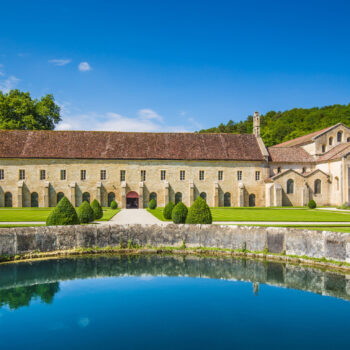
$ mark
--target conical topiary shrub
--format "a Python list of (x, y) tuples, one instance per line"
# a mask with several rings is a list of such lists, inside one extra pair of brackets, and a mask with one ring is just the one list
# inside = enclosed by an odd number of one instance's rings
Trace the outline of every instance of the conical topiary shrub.
[(94, 213), (95, 220), (101, 219), (103, 216), (103, 211), (101, 206), (99, 202), (98, 202), (95, 198), (91, 204), (91, 208), (93, 209)]
[(190, 208), (189, 209), (188, 214), (186, 220), (186, 224), (211, 224), (212, 222), (212, 217), (210, 209), (205, 200), (199, 196), (194, 202)]
[(77, 212), (78, 217), (80, 221), (80, 223), (88, 223), (94, 221), (95, 217), (94, 216), (94, 212), (90, 205), (87, 201), (83, 201), (81, 205), (78, 207)]
[(118, 203), (114, 200), (113, 200), (110, 205), (111, 209), (117, 209), (118, 207)]
[(155, 199), (151, 199), (149, 202), (148, 206), (150, 210), (151, 209), (152, 210), (156, 208), (157, 205)]
[(180, 201), (175, 206), (172, 211), (172, 219), (175, 224), (185, 223), (188, 212), (188, 208)]
[(59, 202), (56, 207), (52, 210), (46, 221), (46, 225), (48, 226), (59, 225), (76, 225), (80, 224), (80, 222), (75, 209), (70, 202), (66, 197), (63, 197)]
[(310, 200), (308, 204), (308, 207), (311, 209), (315, 209), (316, 207), (317, 206), (315, 201), (314, 200)]
[(163, 213), (163, 217), (167, 220), (171, 220), (172, 218), (172, 211), (175, 205), (174, 204), (172, 201), (168, 201), (170, 202), (165, 206)]

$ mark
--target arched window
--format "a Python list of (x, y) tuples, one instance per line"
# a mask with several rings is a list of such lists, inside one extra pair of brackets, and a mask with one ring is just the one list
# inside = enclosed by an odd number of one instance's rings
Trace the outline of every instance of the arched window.
[(292, 179), (288, 179), (287, 184), (287, 194), (293, 194), (294, 192), (294, 181)]
[(340, 130), (337, 134), (337, 141), (340, 142), (342, 141), (342, 134), (343, 134)]
[(182, 194), (181, 192), (177, 192), (175, 195), (175, 204), (176, 204), (181, 201), (182, 201)]
[(38, 207), (38, 194), (37, 192), (33, 192), (32, 194), (31, 192), (31, 207)]
[(350, 137), (348, 137), (347, 140), (347, 142), (350, 142)]
[(201, 192), (203, 193), (200, 193), (200, 197), (202, 197), (206, 202), (207, 196), (207, 194), (205, 192)]
[(231, 194), (228, 192), (227, 191), (224, 195), (224, 207), (230, 207), (231, 205)]
[(326, 150), (326, 145), (322, 145), (322, 152), (323, 154)]
[(314, 193), (316, 194), (320, 194), (321, 192), (321, 181), (320, 179), (316, 179), (314, 183)]
[(109, 192), (108, 195), (108, 207), (112, 206), (111, 205), (111, 202), (115, 200), (115, 193), (113, 192)]
[(255, 194), (250, 194), (249, 197), (249, 207), (255, 207)]
[(5, 195), (5, 207), (12, 207), (12, 193), (8, 192), (6, 192)]
[(335, 177), (336, 189), (338, 192), (339, 188), (339, 178), (337, 177)]
[(151, 201), (153, 198), (157, 203), (157, 194), (155, 192), (151, 192), (153, 193), (150, 193), (149, 197), (149, 201)]
[(281, 173), (281, 167), (278, 167), (277, 169), (277, 173)]
[(90, 194), (88, 192), (84, 192), (82, 197), (82, 201), (88, 201), (86, 202), (90, 203)]
[(329, 137), (329, 145), (331, 146), (333, 142), (333, 137)]
[(57, 192), (57, 205), (64, 196), (64, 193), (63, 192), (59, 192), (58, 194)]
[(305, 173), (306, 172), (306, 168), (304, 166), (302, 169), (302, 173)]

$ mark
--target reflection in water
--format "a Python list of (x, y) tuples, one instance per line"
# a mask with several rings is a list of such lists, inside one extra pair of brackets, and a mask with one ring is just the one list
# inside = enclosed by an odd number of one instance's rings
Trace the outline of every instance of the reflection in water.
[(343, 274), (299, 266), (250, 260), (229, 258), (206, 258), (190, 256), (186, 257), (162, 256), (99, 256), (101, 257), (50, 260), (27, 263), (10, 264), (0, 265), (0, 306), (8, 305), (12, 309), (29, 305), (31, 299), (38, 298), (45, 303), (51, 303), (55, 295), (59, 290), (59, 281), (94, 277), (119, 276), (179, 276), (202, 277), (218, 279), (251, 281), (253, 285), (253, 294), (258, 295), (261, 283), (308, 291), (350, 300), (350, 282)]

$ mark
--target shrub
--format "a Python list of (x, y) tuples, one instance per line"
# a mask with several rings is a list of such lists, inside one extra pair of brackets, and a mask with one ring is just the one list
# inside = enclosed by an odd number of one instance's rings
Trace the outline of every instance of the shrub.
[(205, 200), (199, 196), (194, 202), (190, 208), (186, 219), (186, 223), (189, 224), (211, 224), (212, 222), (212, 217), (210, 209)]
[(172, 201), (168, 201), (170, 202), (165, 206), (163, 213), (163, 217), (167, 220), (171, 220), (172, 218), (172, 212), (175, 205), (174, 204)]
[(80, 224), (80, 222), (75, 209), (70, 202), (66, 197), (63, 197), (59, 202), (56, 207), (52, 210), (46, 221), (46, 225), (48, 226), (59, 225), (76, 225)]
[(188, 212), (188, 209), (181, 201), (176, 204), (172, 211), (172, 216), (171, 214), (172, 219), (175, 224), (185, 223)]
[(101, 206), (99, 202), (98, 202), (95, 198), (91, 204), (91, 208), (93, 209), (94, 213), (95, 220), (96, 219), (101, 219), (103, 216), (103, 211)]
[(151, 199), (149, 202), (148, 206), (150, 210), (151, 209), (152, 210), (156, 208), (157, 206), (155, 199)]
[(110, 205), (111, 209), (117, 209), (118, 207), (118, 203), (114, 200), (113, 200)]
[(77, 212), (78, 217), (80, 221), (80, 223), (87, 223), (91, 222), (95, 219), (94, 214), (94, 212), (90, 205), (87, 201), (83, 201), (83, 203), (78, 207)]
[(311, 209), (315, 209), (316, 207), (317, 206), (315, 201), (314, 200), (310, 200), (308, 204), (308, 207)]

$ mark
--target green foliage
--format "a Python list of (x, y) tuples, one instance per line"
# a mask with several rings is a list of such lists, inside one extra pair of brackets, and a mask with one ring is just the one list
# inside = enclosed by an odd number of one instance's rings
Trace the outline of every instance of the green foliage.
[(167, 220), (173, 219), (172, 218), (172, 211), (174, 207), (174, 203), (172, 201), (168, 201), (170, 202), (165, 206), (163, 213), (163, 217)]
[(87, 201), (83, 201), (81, 205), (78, 207), (77, 212), (78, 217), (81, 223), (88, 223), (94, 221), (95, 218), (93, 209), (92, 209), (90, 205)]
[(171, 217), (174, 223), (176, 224), (185, 223), (188, 212), (188, 209), (181, 201), (177, 203), (174, 208), (173, 208)]
[(47, 218), (46, 223), (47, 226), (60, 225), (76, 225), (80, 224), (80, 221), (77, 215), (77, 213), (75, 209), (70, 202), (66, 197), (63, 197), (59, 202), (57, 206), (53, 209)]
[(212, 222), (212, 215), (209, 207), (204, 199), (199, 196), (194, 202), (190, 208), (186, 219), (186, 223), (189, 224), (211, 224)]
[(31, 98), (29, 92), (25, 93), (18, 90), (12, 90), (7, 93), (0, 92), (0, 129), (38, 130), (53, 130), (56, 124), (61, 120), (60, 113), (60, 108), (54, 101), (53, 95), (49, 94), (43, 97), (39, 100)]
[(148, 205), (149, 209), (154, 210), (157, 206), (155, 199), (152, 199), (150, 200)]
[[(321, 129), (326, 128), (340, 122), (350, 126), (350, 104), (346, 105), (337, 105), (326, 106), (321, 108), (316, 107), (307, 109), (301, 108), (296, 108), (282, 112), (270, 111), (260, 117), (261, 127), (261, 134), (266, 146), (271, 146)], [(236, 123), (230, 120), (226, 125), (222, 123), (217, 127), (198, 131), (201, 133), (233, 133), (237, 134), (252, 133), (253, 123), (253, 118), (250, 114), (246, 120)]]
[(111, 209), (117, 209), (118, 207), (118, 203), (114, 200), (113, 200), (110, 205)]
[(101, 219), (103, 216), (103, 211), (101, 206), (99, 202), (98, 202), (95, 198), (91, 204), (91, 208), (92, 208), (94, 212), (94, 216), (96, 220)]
[(315, 201), (314, 200), (310, 200), (308, 204), (308, 207), (311, 209), (315, 209), (316, 207), (317, 206)]

